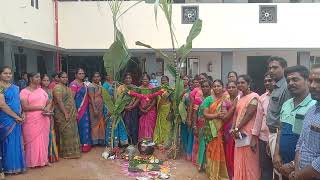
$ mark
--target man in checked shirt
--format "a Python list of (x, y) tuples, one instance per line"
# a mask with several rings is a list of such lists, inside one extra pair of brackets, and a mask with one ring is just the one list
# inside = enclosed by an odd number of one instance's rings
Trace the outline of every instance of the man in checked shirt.
[(303, 129), (301, 134), (296, 147), (296, 151), (295, 160), (291, 163), (295, 166), (295, 170), (290, 174), (289, 179), (292, 180), (306, 180), (310, 179), (314, 180), (315, 179), (320, 180), (320, 64), (317, 64), (312, 67), (312, 70), (309, 78), (310, 84), (310, 89), (311, 97), (318, 102), (308, 110), (305, 116), (303, 123)]

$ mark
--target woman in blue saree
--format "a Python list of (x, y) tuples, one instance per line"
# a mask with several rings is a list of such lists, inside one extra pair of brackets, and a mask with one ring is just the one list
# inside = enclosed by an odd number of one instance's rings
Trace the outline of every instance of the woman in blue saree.
[[(185, 159), (187, 160), (191, 160), (193, 144), (193, 139), (194, 137), (192, 125), (191, 128), (187, 123), (185, 118), (181, 124), (181, 138), (182, 148), (185, 155)], [(182, 98), (182, 102), (184, 103), (187, 113), (188, 112), (191, 110), (188, 108), (190, 105), (190, 99), (189, 97), (190, 93), (193, 89), (193, 87), (189, 86), (189, 80), (188, 76), (185, 76), (182, 78), (184, 82), (184, 94)]]
[[(116, 148), (116, 147), (120, 146), (123, 147), (127, 147), (128, 145), (128, 137), (126, 129), (125, 124), (121, 119), (114, 129), (113, 138), (113, 145), (111, 144), (112, 132), (112, 127), (113, 121), (109, 115), (110, 115), (107, 107), (105, 105), (104, 108), (104, 114), (106, 118), (106, 132), (105, 136), (106, 144), (106, 150), (109, 151), (110, 151), (112, 146)], [(108, 93), (113, 99), (113, 94), (112, 94), (114, 91), (112, 87), (110, 86), (107, 90), (105, 86), (103, 86), (103, 94), (106, 93)], [(119, 95), (122, 96), (123, 96), (123, 94)]]
[(82, 152), (89, 152), (91, 149), (92, 142), (91, 133), (90, 118), (89, 107), (89, 97), (88, 88), (83, 81), (85, 76), (85, 73), (83, 69), (79, 68), (76, 72), (76, 78), (75, 80), (71, 82), (70, 87), (73, 92), (75, 101), (75, 103), (77, 110), (77, 118), (79, 134), (80, 137), (81, 149)]
[(21, 125), (23, 118), (19, 115), (21, 115), (21, 109), (19, 93), (19, 89), (17, 86), (10, 83), (12, 78), (12, 71), (10, 67), (2, 67), (0, 70), (0, 147), (2, 150), (2, 160), (3, 172), (9, 174), (13, 174), (20, 173), (26, 170), (23, 152), (22, 132)]

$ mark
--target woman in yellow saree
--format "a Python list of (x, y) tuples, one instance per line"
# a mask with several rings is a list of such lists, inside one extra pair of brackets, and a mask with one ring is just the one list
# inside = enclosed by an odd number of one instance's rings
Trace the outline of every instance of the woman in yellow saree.
[(228, 180), (229, 178), (227, 170), (223, 139), (224, 131), (223, 132), (224, 119), (229, 119), (233, 112), (226, 112), (231, 109), (231, 103), (227, 100), (230, 98), (224, 93), (223, 86), (223, 82), (220, 80), (215, 80), (213, 83), (213, 90), (214, 94), (206, 98), (203, 103), (204, 109), (204, 116), (206, 120), (205, 125), (200, 131), (199, 138), (200, 136), (199, 149), (199, 154), (198, 161), (200, 165), (205, 166), (206, 172), (211, 180)]
[[(168, 147), (169, 145), (169, 141), (171, 128), (171, 124), (172, 122), (169, 116), (170, 110), (171, 112), (172, 97), (170, 92), (169, 91), (165, 91), (161, 96), (158, 96), (157, 109), (158, 114), (157, 115), (156, 125), (154, 133), (154, 137), (153, 139), (156, 144), (160, 146)], [(161, 86), (164, 88), (169, 88), (169, 78), (166, 76), (162, 76), (161, 81)]]

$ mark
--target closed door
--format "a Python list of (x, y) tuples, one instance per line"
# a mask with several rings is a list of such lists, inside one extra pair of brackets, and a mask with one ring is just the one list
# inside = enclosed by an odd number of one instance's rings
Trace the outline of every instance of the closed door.
[(267, 60), (268, 60), (270, 56), (248, 56), (247, 59), (247, 74), (253, 79), (253, 83), (251, 89), (253, 91), (261, 95), (262, 94), (265, 92), (264, 83), (264, 76), (267, 71)]

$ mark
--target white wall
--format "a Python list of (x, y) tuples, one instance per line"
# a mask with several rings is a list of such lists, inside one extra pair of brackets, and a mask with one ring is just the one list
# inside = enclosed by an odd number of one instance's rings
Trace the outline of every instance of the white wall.
[[(200, 17), (203, 21), (203, 28), (201, 34), (193, 43), (194, 48), (269, 48), (320, 48), (319, 24), (318, 20), (320, 16), (320, 4), (316, 3), (278, 3), (278, 23), (274, 24), (259, 24), (258, 11), (259, 13), (259, 4), (253, 3), (216, 3), (206, 4), (202, 3), (193, 5), (199, 5)], [(113, 30), (110, 11), (106, 2), (59, 2), (60, 29), (61, 36), (60, 43), (62, 47), (73, 49), (103, 49), (108, 48), (113, 40)], [(126, 38), (129, 48), (136, 49), (142, 48), (135, 45), (135, 41), (139, 40), (143, 42), (149, 43), (158, 48), (170, 48), (170, 38), (168, 32), (167, 25), (160, 10), (158, 13), (158, 30), (155, 24), (154, 13), (154, 5), (142, 3), (132, 9), (120, 19), (119, 25), (123, 31)], [(181, 4), (173, 4), (173, 21), (175, 25), (176, 34), (180, 45), (184, 42), (192, 25), (181, 24)], [(127, 6), (135, 2), (124, 2)]]
[[(188, 55), (191, 57), (199, 57), (200, 69), (200, 73), (207, 73), (208, 75), (213, 77), (213, 79), (217, 79), (221, 78), (221, 53), (217, 52), (193, 52)], [(213, 67), (213, 71), (211, 72), (208, 71), (208, 64), (211, 63), (212, 63)]]
[(0, 33), (4, 33), (20, 37), (24, 39), (28, 39), (52, 45), (54, 45), (54, 11), (53, 0), (39, 0), (39, 9), (32, 7), (30, 0), (1, 0), (0, 5)]

